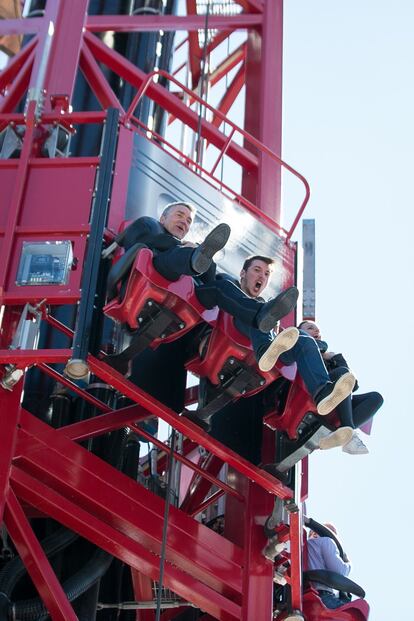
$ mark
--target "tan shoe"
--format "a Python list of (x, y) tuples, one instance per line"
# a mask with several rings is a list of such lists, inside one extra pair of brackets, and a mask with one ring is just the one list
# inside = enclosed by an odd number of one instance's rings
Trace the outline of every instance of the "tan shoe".
[(347, 372), (336, 380), (334, 384), (329, 385), (322, 390), (325, 390), (329, 393), (317, 400), (317, 410), (318, 414), (323, 416), (328, 414), (332, 411), (347, 397), (352, 393), (356, 380), (355, 376), (351, 372)]
[(293, 327), (289, 327), (278, 334), (261, 357), (258, 362), (259, 369), (264, 372), (270, 371), (274, 366), (281, 354), (291, 349), (296, 343), (299, 337), (299, 332), (297, 328)]
[(352, 439), (354, 430), (350, 427), (340, 427), (333, 432), (327, 436), (322, 438), (319, 442), (319, 447), (321, 450), (325, 450), (340, 446), (344, 446)]

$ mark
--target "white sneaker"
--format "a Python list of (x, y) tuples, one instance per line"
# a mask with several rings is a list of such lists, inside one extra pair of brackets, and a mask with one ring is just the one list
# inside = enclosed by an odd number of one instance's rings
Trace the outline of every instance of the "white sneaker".
[(299, 330), (295, 327), (288, 327), (278, 334), (261, 357), (258, 362), (259, 369), (264, 372), (270, 371), (276, 363), (280, 355), (289, 350), (295, 345), (299, 337)]
[(343, 446), (342, 450), (347, 453), (355, 455), (358, 454), (368, 454), (369, 450), (363, 442), (356, 431), (354, 431), (351, 440), (344, 445)]
[(348, 445), (352, 439), (354, 431), (351, 427), (340, 427), (333, 432), (326, 436), (322, 438), (319, 442), (319, 447), (321, 450), (325, 450), (340, 446)]

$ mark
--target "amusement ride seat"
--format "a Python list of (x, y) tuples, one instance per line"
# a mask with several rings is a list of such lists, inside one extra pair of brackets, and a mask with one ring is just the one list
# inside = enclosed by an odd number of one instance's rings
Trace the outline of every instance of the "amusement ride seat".
[(128, 370), (129, 360), (149, 346), (155, 348), (162, 343), (169, 342), (182, 336), (202, 321), (209, 322), (214, 321), (217, 315), (218, 308), (206, 309), (200, 304), (194, 292), (194, 281), (192, 277), (183, 275), (176, 281), (169, 281), (156, 271), (152, 261), (153, 255), (151, 250), (140, 243), (132, 247), (112, 266), (108, 278), (108, 296), (113, 297), (104, 308), (104, 314), (120, 324), (133, 337), (130, 345), (120, 354), (105, 357), (105, 361), (124, 373)]

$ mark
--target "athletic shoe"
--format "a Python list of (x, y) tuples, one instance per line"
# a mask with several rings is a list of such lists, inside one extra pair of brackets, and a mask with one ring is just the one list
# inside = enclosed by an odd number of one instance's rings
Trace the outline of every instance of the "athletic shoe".
[(340, 427), (331, 433), (327, 436), (322, 438), (319, 442), (319, 447), (321, 450), (325, 450), (340, 446), (343, 446), (348, 443), (352, 439), (353, 433), (353, 429), (350, 427)]
[(279, 320), (288, 314), (295, 308), (299, 293), (298, 289), (296, 287), (292, 286), (280, 293), (278, 296), (263, 304), (262, 308), (257, 312), (256, 322), (259, 330), (266, 333), (273, 329)]
[(213, 256), (225, 246), (229, 238), (231, 231), (230, 227), (226, 223), (222, 223), (217, 226), (207, 235), (205, 239), (193, 252), (191, 258), (191, 268), (198, 274), (203, 274), (208, 270), (212, 262)]
[(342, 450), (347, 453), (355, 455), (358, 454), (368, 454), (369, 450), (361, 439), (356, 431), (354, 431), (353, 435), (350, 441), (343, 446)]
[(258, 361), (259, 369), (264, 372), (270, 371), (276, 363), (280, 355), (289, 350), (295, 345), (299, 337), (299, 332), (297, 328), (293, 327), (289, 327), (277, 335), (263, 354)]
[(351, 372), (347, 372), (336, 380), (336, 382), (327, 384), (317, 395), (315, 399), (318, 414), (323, 416), (328, 414), (337, 407), (338, 404), (351, 394), (355, 384), (356, 379)]

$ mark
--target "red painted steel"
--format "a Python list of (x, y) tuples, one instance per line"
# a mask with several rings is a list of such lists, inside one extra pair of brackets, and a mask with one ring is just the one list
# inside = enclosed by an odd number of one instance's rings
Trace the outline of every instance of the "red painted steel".
[(292, 494), (291, 490), (266, 472), (254, 466), (249, 462), (214, 440), (193, 423), (185, 418), (179, 417), (171, 410), (167, 408), (138, 388), (104, 363), (89, 355), (88, 360), (91, 371), (101, 379), (108, 383), (128, 397), (142, 405), (151, 412), (172, 426), (178, 431), (186, 435), (219, 457), (225, 462), (234, 467), (244, 475), (268, 491), (282, 498), (291, 498)]
[[(153, 82), (156, 73), (146, 75), (91, 33), (106, 31), (127, 32), (188, 30), (194, 82), (198, 82), (202, 58), (197, 31), (205, 26), (205, 15), (198, 15), (195, 1), (188, 1), (188, 16), (86, 16), (87, 0), (72, 3), (48, 0), (44, 19), (11, 20), (0, 23), (0, 33), (38, 33), (0, 75), (0, 90), (8, 89), (0, 100), (0, 129), (13, 122), (26, 127), (20, 159), (0, 162), (0, 177), (4, 190), (0, 199), (0, 234), (3, 238), (0, 259), (0, 291), (5, 308), (0, 364), (15, 363), (20, 369), (33, 364), (103, 413), (94, 418), (54, 430), (20, 408), (20, 384), (9, 393), (0, 388), (0, 406), (5, 450), (0, 451), (0, 509), (6, 501), (5, 523), (53, 619), (76, 619), (43, 553), (18, 502), (28, 503), (37, 513), (52, 517), (147, 576), (144, 591), (148, 594), (148, 579), (158, 580), (164, 501), (79, 446), (77, 442), (128, 426), (149, 439), (153, 438), (136, 424), (155, 415), (212, 453), (202, 467), (192, 462), (187, 453), (176, 457), (195, 471), (181, 509), (170, 508), (164, 584), (205, 611), (204, 619), (241, 620), (272, 618), (272, 565), (260, 555), (265, 542), (261, 524), (271, 510), (275, 496), (285, 500), (293, 498), (291, 489), (245, 460), (143, 392), (104, 363), (91, 356), (87, 359), (92, 372), (135, 403), (116, 412), (56, 371), (48, 364), (67, 362), (72, 350), (7, 350), (16, 325), (14, 304), (23, 304), (25, 293), (18, 290), (11, 275), (15, 273), (22, 241), (65, 237), (72, 241), (80, 266), (84, 258), (94, 180), (99, 158), (39, 158), (44, 126), (59, 122), (70, 130), (77, 124), (105, 122), (106, 112), (68, 112), (79, 61), (80, 68), (102, 107), (121, 107), (100, 66), (101, 62), (138, 90), (135, 102), (123, 117), (109, 224), (114, 233), (120, 224), (132, 151), (135, 104), (144, 94), (196, 132), (199, 126), (198, 116), (173, 93)], [(201, 137), (241, 166), (253, 182), (244, 196), (232, 194), (274, 232), (288, 243), (309, 199), (309, 186), (303, 177), (280, 159), (281, 113), (282, 1), (238, 0), (245, 13), (228, 16), (209, 15), (208, 26), (219, 30), (204, 50), (207, 56), (235, 30), (247, 29), (248, 40), (210, 75), (212, 86), (241, 61), (247, 48), (246, 75), (242, 64), (218, 109), (202, 101), (211, 114), (211, 121), (201, 120)], [(306, 195), (291, 226), (284, 230), (279, 223), (280, 179), (275, 173), (281, 165), (303, 182)], [(237, 546), (191, 518), (215, 500), (227, 491), (228, 523)], [(290, 583), (293, 607), (301, 609), (300, 525), (298, 513), (290, 514)], [(245, 129), (238, 129), (225, 115), (245, 83), (254, 93), (256, 124), (247, 108)], [(31, 291), (33, 301), (47, 298), (47, 304), (78, 301), (81, 267), (72, 273), (67, 292), (40, 286)], [(39, 68), (44, 60), (46, 69), (41, 87), (46, 89), (45, 109), (32, 101), (24, 116), (14, 111), (28, 86), (39, 85)], [(181, 92), (200, 103), (200, 98), (170, 75), (159, 72)], [(218, 483), (217, 474), (223, 462), (231, 466), (228, 483)], [(45, 313), (43, 319), (71, 338), (73, 332)], [(50, 55), (43, 54), (50, 21), (54, 24)], [(230, 138), (217, 128), (225, 122), (230, 128)], [(177, 151), (177, 159), (193, 165), (190, 159)], [(236, 131), (246, 143), (240, 146), (233, 138)], [(142, 613), (140, 621), (152, 619), (154, 613)], [(42, 191), (46, 186), (51, 199), (47, 202)], [(222, 488), (210, 494), (212, 484)], [(194, 168), (203, 173), (202, 163)], [(163, 450), (169, 447), (157, 440)]]
[(20, 403), (22, 387), (22, 380), (15, 388), (13, 392), (8, 392), (0, 388), (0, 424), (2, 432), (2, 447), (0, 451), (0, 522), (2, 522), (5, 505), (9, 491), (9, 478), (12, 461), (14, 455), (20, 418)]
[[(159, 579), (159, 559), (154, 553), (149, 551), (129, 534), (122, 532), (115, 527), (102, 521), (83, 509), (76, 503), (53, 490), (50, 486), (42, 484), (36, 479), (15, 468), (12, 472), (12, 483), (17, 495), (28, 503), (34, 506), (40, 505), (45, 513), (62, 524), (73, 530), (124, 562), (154, 579)], [(240, 606), (212, 588), (198, 581), (193, 575), (182, 570), (175, 564), (167, 559), (165, 563), (164, 584), (182, 597), (187, 601), (192, 601), (202, 609), (208, 611), (216, 618), (225, 621), (237, 621), (240, 617)], [(186, 545), (186, 537), (181, 542), (184, 550)]]
[(27, 569), (30, 576), (54, 621), (77, 621), (77, 617), (64, 592), (58, 580), (19, 503), (14, 493), (9, 491), (5, 513), (5, 524), (15, 546)]
[[(205, 25), (205, 15), (192, 15), (183, 16), (167, 15), (140, 16), (138, 21), (135, 16), (122, 15), (89, 16), (87, 23), (87, 29), (92, 32), (103, 32), (107, 31), (126, 32), (150, 32), (162, 30), (165, 31), (177, 31), (184, 30), (190, 32), (203, 30)], [(237, 15), (210, 15), (208, 23), (210, 29), (219, 30), (225, 29), (230, 31), (244, 29), (255, 28), (261, 26), (263, 17), (259, 14), (250, 14), (246, 13)]]
[[(212, 484), (220, 488), (225, 492), (242, 502), (244, 500), (243, 496), (236, 491), (231, 487), (210, 474), (209, 472), (200, 467), (196, 464), (179, 453), (175, 451), (173, 453), (175, 459), (192, 470), (200, 476), (208, 480)], [(134, 423), (130, 425), (135, 428), (137, 434), (145, 438), (160, 449), (166, 449), (166, 445), (151, 434), (142, 429)]]
[[(246, 131), (237, 126), (234, 122), (219, 111), (197, 96), (189, 89), (183, 85), (171, 75), (163, 71), (155, 71), (147, 75), (145, 80), (141, 82), (138, 91), (127, 112), (124, 121), (127, 125), (133, 118), (133, 112), (144, 95), (149, 97), (177, 116), (177, 108), (182, 110), (180, 117), (191, 129), (196, 130), (199, 124), (198, 119), (195, 113), (182, 104), (174, 95), (166, 95), (167, 91), (154, 82), (161, 76), (170, 82), (180, 87), (182, 91), (193, 97), (216, 117), (228, 126), (234, 129), (244, 140), (246, 144), (259, 153), (262, 158), (266, 157), (279, 167), (281, 166), (294, 176), (304, 185), (305, 195), (298, 212), (296, 223), (302, 214), (308, 202), (310, 195), (310, 189), (307, 180), (296, 170), (283, 160), (265, 144)], [(245, 171), (257, 171), (257, 157), (252, 157), (248, 152), (247, 148), (241, 148), (234, 142), (227, 145), (227, 137), (215, 129), (212, 124), (202, 119), (200, 123), (201, 129), (201, 136), (221, 150), (226, 146), (226, 154), (239, 164), (244, 167)], [(266, 215), (261, 209), (253, 208), (264, 222), (275, 225), (275, 221), (279, 222), (281, 218), (273, 218), (269, 216), (266, 220)], [(287, 239), (292, 235), (295, 228), (291, 227), (288, 234)], [(278, 228), (283, 230), (278, 223)]]
[(290, 580), (291, 604), (293, 609), (298, 610), (302, 610), (302, 553), (302, 523), (300, 510), (298, 508), (290, 510), (289, 517), (290, 539)]

